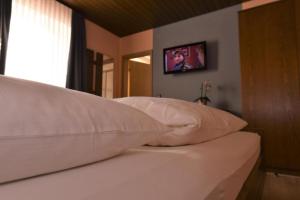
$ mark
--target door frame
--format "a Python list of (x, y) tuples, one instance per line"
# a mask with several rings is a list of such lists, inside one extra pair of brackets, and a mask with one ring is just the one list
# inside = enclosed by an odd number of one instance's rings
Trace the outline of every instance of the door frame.
[(152, 73), (151, 81), (152, 83), (152, 89), (151, 93), (153, 94), (153, 73), (152, 58), (152, 54), (153, 56), (152, 50), (148, 50), (148, 51), (139, 52), (137, 53), (129, 54), (122, 56), (122, 68), (121, 72), (122, 74), (122, 78), (121, 97), (126, 97), (128, 93), (128, 64), (130, 59), (140, 57), (146, 56), (150, 55), (150, 62)]

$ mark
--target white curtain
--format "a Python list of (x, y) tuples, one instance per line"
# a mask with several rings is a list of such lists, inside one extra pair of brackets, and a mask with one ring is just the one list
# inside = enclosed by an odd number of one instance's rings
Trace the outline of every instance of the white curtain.
[(71, 30), (71, 20), (72, 10), (54, 0), (13, 0), (12, 7), (12, 11), (10, 27), (10, 32), (8, 44), (6, 63), (5, 75), (30, 80), (41, 82), (58, 86), (65, 87), (66, 81), (68, 58), (70, 44)]

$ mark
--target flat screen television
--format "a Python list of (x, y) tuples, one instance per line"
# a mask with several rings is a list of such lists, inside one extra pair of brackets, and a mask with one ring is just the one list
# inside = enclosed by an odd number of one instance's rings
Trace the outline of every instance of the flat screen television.
[(204, 41), (202, 42), (194, 43), (167, 48), (163, 50), (164, 58), (164, 74), (179, 73), (206, 69), (207, 65), (206, 56), (206, 42)]

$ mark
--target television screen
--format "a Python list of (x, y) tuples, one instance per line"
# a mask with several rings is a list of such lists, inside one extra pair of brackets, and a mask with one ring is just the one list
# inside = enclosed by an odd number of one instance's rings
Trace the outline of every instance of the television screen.
[(196, 43), (178, 46), (165, 49), (164, 50), (164, 72), (165, 74), (174, 73), (185, 72), (197, 70), (206, 69), (206, 42), (198, 42), (200, 43)]

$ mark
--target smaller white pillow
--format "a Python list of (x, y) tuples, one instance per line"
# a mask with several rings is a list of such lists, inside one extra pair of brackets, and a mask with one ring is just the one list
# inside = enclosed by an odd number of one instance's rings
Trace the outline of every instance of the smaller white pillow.
[(155, 140), (148, 144), (158, 146), (174, 146), (190, 144), (195, 144), (214, 139), (242, 129), (247, 126), (247, 122), (227, 112), (218, 109), (203, 105), (181, 100), (166, 98), (144, 97), (128, 97), (124, 98), (114, 99), (121, 103), (131, 106), (144, 112), (150, 116), (173, 129), (173, 131), (166, 133), (168, 134), (161, 135)]

